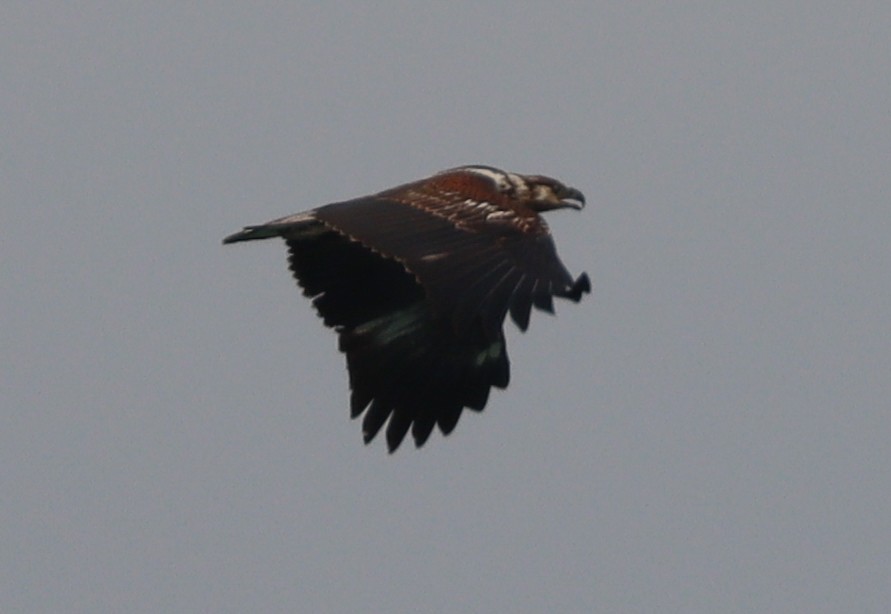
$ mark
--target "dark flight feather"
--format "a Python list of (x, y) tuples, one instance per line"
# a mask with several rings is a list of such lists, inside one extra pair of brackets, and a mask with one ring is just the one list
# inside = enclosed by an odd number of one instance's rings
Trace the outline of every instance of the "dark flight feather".
[(281, 236), (288, 244), (290, 269), (326, 325), (339, 333), (339, 349), (346, 354), (351, 389), (350, 414), (355, 418), (363, 414), (363, 438), (368, 444), (385, 425), (388, 449), (394, 451), (410, 431), (418, 448), (425, 443), (436, 425), (444, 435), (453, 431), (464, 408), (481, 411), (487, 403), (491, 387), (505, 388), (509, 381), (509, 366), (502, 326), (508, 312), (521, 331), (527, 329), (532, 306), (553, 313), (553, 296), (577, 301), (591, 289), (586, 274), (574, 280), (560, 261), (540, 212), (560, 208), (582, 208), (582, 194), (547, 177), (515, 175), (489, 167), (471, 166), (454, 169), (371, 196), (332, 204), (258, 226), (252, 226), (223, 240), (225, 244)]

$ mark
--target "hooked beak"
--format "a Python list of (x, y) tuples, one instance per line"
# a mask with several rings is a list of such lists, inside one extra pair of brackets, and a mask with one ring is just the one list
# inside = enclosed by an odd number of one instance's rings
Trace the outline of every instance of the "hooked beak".
[(585, 198), (581, 191), (567, 186), (557, 194), (561, 200), (562, 207), (570, 208), (578, 210), (582, 210), (585, 205)]
[(580, 191), (571, 187), (557, 184), (551, 186), (551, 193), (547, 195), (546, 199), (530, 201), (529, 205), (533, 210), (540, 213), (561, 209), (568, 209), (582, 210), (585, 204), (585, 197)]

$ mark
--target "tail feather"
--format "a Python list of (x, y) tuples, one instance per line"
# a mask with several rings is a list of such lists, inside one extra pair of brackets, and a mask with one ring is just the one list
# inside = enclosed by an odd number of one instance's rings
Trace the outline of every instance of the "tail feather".
[(318, 234), (325, 230), (321, 223), (316, 220), (313, 211), (309, 211), (274, 220), (265, 224), (246, 226), (243, 230), (228, 236), (222, 242), (226, 244), (277, 237), (307, 234)]
[(229, 244), (239, 242), (264, 239), (276, 237), (280, 236), (282, 228), (280, 227), (264, 225), (258, 226), (246, 226), (243, 230), (228, 236), (223, 239), (223, 244)]

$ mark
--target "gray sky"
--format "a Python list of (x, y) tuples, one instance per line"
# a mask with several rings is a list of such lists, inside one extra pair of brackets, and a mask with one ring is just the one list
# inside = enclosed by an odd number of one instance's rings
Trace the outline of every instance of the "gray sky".
[[(886, 2), (758, 3), (443, 3), (420, 10), (415, 2), (293, 7), (247, 3), (3, 3), (0, 13), (0, 222), (0, 359), (0, 611), (328, 611), (881, 612), (891, 603), (891, 262), (891, 10)], [(559, 303), (557, 319), (536, 312), (528, 333), (509, 332), (512, 386), (494, 394), (483, 414), (465, 414), (453, 435), (387, 455), (382, 441), (363, 447), (358, 423), (348, 419), (347, 375), (333, 333), (324, 329), (289, 277), (281, 242), (221, 247), (221, 237), (248, 224), (374, 191), (462, 163), (486, 163), (517, 172), (551, 174), (585, 191), (587, 210), (549, 216), (563, 259), (573, 273), (590, 272), (595, 292), (579, 305)]]

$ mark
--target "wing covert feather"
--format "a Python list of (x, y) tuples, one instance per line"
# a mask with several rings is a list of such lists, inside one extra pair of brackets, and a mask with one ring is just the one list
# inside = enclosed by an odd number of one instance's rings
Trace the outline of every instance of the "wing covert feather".
[(527, 329), (531, 306), (553, 312), (552, 296), (569, 296), (574, 281), (557, 256), (553, 241), (547, 234), (530, 235), (505, 225), (496, 225), (488, 232), (457, 226), (449, 219), (401, 202), (374, 197), (368, 197), (326, 206), (316, 210), (316, 217), (328, 226), (373, 250), (402, 263), (421, 283), (435, 310), (452, 318), (457, 329), (463, 331), (482, 325), (487, 335), (494, 335), (508, 310), (521, 330)]

